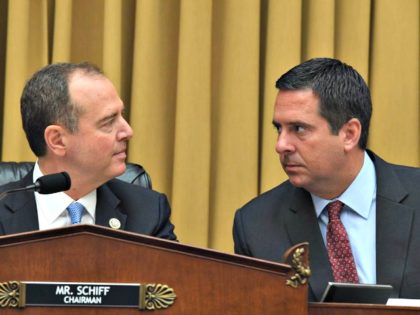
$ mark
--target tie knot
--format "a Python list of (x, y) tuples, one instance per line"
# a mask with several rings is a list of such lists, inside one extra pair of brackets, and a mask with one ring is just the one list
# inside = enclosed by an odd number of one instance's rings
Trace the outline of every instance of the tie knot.
[(71, 219), (71, 223), (74, 224), (80, 223), (81, 221), (82, 214), (84, 207), (83, 205), (77, 202), (72, 202), (67, 208), (68, 211)]
[(338, 219), (340, 218), (340, 214), (344, 206), (344, 205), (341, 201), (337, 200), (333, 202), (332, 202), (327, 205), (329, 220)]

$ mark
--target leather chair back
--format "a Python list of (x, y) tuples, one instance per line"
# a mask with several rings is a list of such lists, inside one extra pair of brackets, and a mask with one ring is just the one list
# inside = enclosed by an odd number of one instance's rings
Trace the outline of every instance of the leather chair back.
[[(23, 177), (33, 168), (35, 162), (0, 162), (0, 186), (12, 182), (20, 180)], [(143, 167), (139, 164), (127, 163), (127, 167), (125, 172), (117, 178), (123, 181), (150, 189), (152, 188), (152, 183), (150, 177)]]

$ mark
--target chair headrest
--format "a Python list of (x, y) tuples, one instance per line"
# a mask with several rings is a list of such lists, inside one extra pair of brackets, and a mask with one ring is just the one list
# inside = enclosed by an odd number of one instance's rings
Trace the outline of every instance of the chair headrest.
[[(12, 182), (17, 181), (24, 177), (34, 166), (34, 162), (0, 162), (0, 186)], [(151, 178), (142, 166), (138, 164), (130, 163), (125, 164), (127, 167), (125, 172), (117, 178), (123, 181), (136, 185), (151, 189), (152, 185)]]

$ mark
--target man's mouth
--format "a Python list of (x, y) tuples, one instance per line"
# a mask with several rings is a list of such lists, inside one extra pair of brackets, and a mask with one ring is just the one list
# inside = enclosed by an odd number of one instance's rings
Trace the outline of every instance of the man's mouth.
[(302, 166), (298, 164), (288, 163), (284, 165), (284, 168), (287, 169), (292, 169), (290, 170), (295, 169), (300, 167)]
[(120, 157), (124, 157), (125, 159), (126, 155), (126, 149), (124, 149), (119, 151), (115, 153), (114, 152), (114, 156)]

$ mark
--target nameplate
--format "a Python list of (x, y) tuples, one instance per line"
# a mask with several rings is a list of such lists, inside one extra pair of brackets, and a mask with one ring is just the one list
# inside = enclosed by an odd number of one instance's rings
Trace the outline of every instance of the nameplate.
[(141, 284), (119, 283), (101, 283), (79, 282), (43, 282), (21, 281), (10, 281), (8, 282), (0, 283), (0, 307), (26, 307), (30, 306), (79, 307), (114, 307), (137, 308), (141, 310), (148, 310), (163, 309), (172, 305), (176, 297), (173, 289), (163, 284)]

